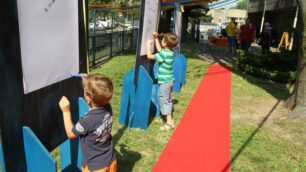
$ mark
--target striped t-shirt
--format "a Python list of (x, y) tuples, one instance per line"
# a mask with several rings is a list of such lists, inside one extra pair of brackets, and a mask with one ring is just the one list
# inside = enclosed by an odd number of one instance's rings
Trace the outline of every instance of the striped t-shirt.
[(174, 52), (168, 49), (163, 49), (158, 53), (154, 54), (155, 59), (159, 62), (158, 75), (158, 83), (161, 83), (170, 82), (174, 80), (173, 71), (173, 66)]

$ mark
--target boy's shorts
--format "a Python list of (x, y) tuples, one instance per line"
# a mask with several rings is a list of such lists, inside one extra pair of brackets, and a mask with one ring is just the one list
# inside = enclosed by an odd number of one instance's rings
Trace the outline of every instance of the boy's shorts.
[(173, 84), (173, 82), (167, 82), (165, 83), (160, 83), (159, 88), (159, 100), (160, 110), (162, 115), (168, 115), (172, 113), (172, 110), (173, 104), (171, 96)]
[(104, 168), (97, 170), (92, 170), (94, 171), (89, 170), (87, 165), (83, 166), (82, 168), (82, 172), (116, 172), (117, 170), (117, 160), (115, 159), (110, 165)]

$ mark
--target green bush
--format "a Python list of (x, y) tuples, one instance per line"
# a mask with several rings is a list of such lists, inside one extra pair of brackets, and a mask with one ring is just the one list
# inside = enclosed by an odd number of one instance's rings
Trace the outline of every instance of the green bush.
[(234, 68), (241, 71), (246, 73), (260, 78), (267, 79), (283, 83), (294, 82), (296, 78), (296, 73), (298, 57), (297, 57), (296, 53), (292, 52), (271, 53), (265, 54), (260, 54), (248, 53), (240, 51), (235, 59), (233, 64)]

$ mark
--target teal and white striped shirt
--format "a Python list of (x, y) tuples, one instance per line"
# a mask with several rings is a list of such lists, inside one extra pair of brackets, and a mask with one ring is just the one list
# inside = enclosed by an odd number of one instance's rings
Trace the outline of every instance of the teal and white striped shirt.
[(173, 70), (173, 66), (174, 52), (168, 49), (163, 49), (158, 53), (154, 54), (155, 59), (159, 62), (158, 76), (158, 83), (161, 83), (170, 82), (174, 80)]

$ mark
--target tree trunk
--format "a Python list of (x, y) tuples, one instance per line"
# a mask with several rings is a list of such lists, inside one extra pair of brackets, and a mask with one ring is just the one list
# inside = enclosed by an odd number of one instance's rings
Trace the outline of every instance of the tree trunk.
[(306, 24), (305, 26), (306, 18), (306, 2), (303, 0), (297, 0), (298, 5), (300, 14), (299, 17), (299, 21), (302, 25), (300, 35), (299, 46), (299, 54), (298, 73), (297, 78), (295, 86), (295, 90), (293, 96), (291, 96), (287, 102), (287, 107), (292, 107), (293, 109), (290, 116), (293, 118), (306, 118), (306, 66)]

